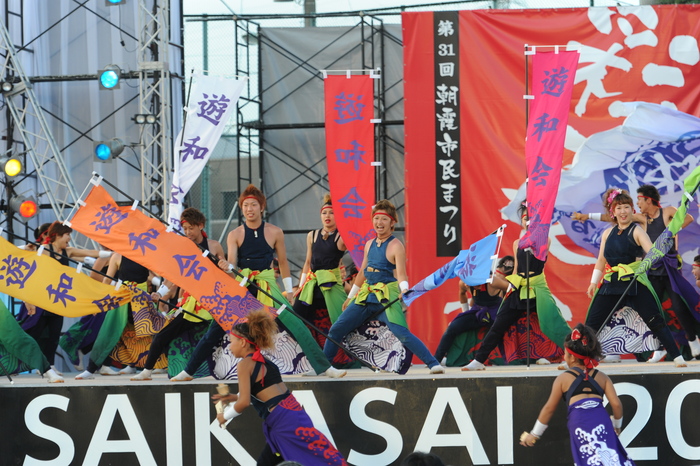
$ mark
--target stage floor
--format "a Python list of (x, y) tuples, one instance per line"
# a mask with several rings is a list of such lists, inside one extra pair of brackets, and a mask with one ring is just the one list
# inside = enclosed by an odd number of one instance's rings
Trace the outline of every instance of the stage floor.
[[(558, 368), (559, 364), (541, 365), (531, 365), (528, 369), (525, 365), (489, 366), (483, 371), (461, 371), (461, 367), (448, 367), (445, 374), (431, 375), (425, 365), (417, 364), (412, 366), (406, 374), (401, 374), (382, 372), (374, 372), (367, 368), (350, 369), (344, 379), (333, 379), (323, 376), (283, 375), (284, 382), (301, 383), (311, 383), (340, 382), (344, 380), (363, 381), (375, 380), (382, 381), (413, 379), (417, 380), (434, 379), (491, 378), (548, 377), (555, 377), (562, 372)], [(215, 384), (223, 382), (212, 377), (201, 378), (190, 382), (170, 382), (167, 374), (153, 374), (153, 381), (130, 381), (133, 375), (105, 376), (97, 374), (93, 380), (74, 380), (78, 372), (64, 372), (65, 383), (61, 384), (50, 384), (35, 373), (23, 373), (12, 377), (14, 386), (83, 386), (173, 384)], [(600, 364), (598, 368), (615, 380), (615, 376), (629, 376), (649, 374), (700, 374), (700, 360), (689, 361), (686, 368), (676, 368), (672, 362), (644, 363), (625, 358), (621, 362)], [(11, 386), (7, 377), (3, 376), (0, 379), (0, 387)], [(232, 379), (229, 383), (236, 383)]]

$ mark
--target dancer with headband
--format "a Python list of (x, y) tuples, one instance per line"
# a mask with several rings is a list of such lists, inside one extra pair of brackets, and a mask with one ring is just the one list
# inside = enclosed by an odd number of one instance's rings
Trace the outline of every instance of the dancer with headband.
[[(347, 297), (343, 285), (340, 269), (340, 263), (347, 249), (337, 229), (330, 194), (325, 194), (320, 214), (323, 227), (308, 233), (306, 241), (307, 245), (306, 259), (302, 269), (300, 285), (294, 304), (294, 311), (306, 320), (311, 321), (317, 314), (319, 319), (324, 319), (328, 323), (320, 327), (328, 328), (338, 318), (342, 311), (342, 306)], [(325, 343), (325, 337), (318, 335), (314, 335), (321, 346)]]
[(392, 235), (397, 221), (396, 209), (389, 200), (381, 200), (372, 208), (373, 224), (377, 237), (366, 243), (363, 262), (347, 300), (343, 305), (344, 311), (329, 331), (329, 338), (324, 345), (324, 353), (329, 360), (333, 360), (339, 348), (330, 340), (341, 341), (349, 333), (360, 326), (363, 322), (382, 310), (388, 303), (393, 302), (391, 306), (374, 318), (385, 323), (398, 340), (428, 366), (431, 374), (445, 373), (445, 369), (430, 352), (423, 342), (410, 332), (400, 303), (396, 298), (403, 295), (409, 288), (407, 278), (405, 248), (402, 242)]
[[(601, 464), (601, 458), (608, 458), (607, 464), (617, 464), (621, 466), (634, 466), (618, 437), (622, 427), (623, 409), (612, 382), (607, 375), (595, 369), (601, 356), (601, 347), (592, 328), (579, 323), (565, 340), (565, 361), (570, 369), (558, 376), (554, 381), (549, 399), (543, 407), (532, 430), (521, 435), (520, 444), (527, 447), (533, 447), (546, 430), (560, 400), (564, 397), (568, 411), (568, 425), (571, 449), (575, 465), (582, 466), (593, 464)], [(608, 399), (613, 415), (609, 416), (603, 404), (603, 395)]]
[(286, 461), (295, 461), (307, 465), (327, 465), (342, 466), (347, 464), (340, 453), (320, 431), (316, 429), (308, 415), (283, 382), (278, 367), (262, 355), (261, 350), (272, 350), (274, 346), (274, 335), (277, 331), (277, 325), (272, 317), (264, 310), (250, 312), (247, 317), (238, 321), (230, 333), (230, 351), (235, 357), (243, 359), (237, 364), (238, 376), (238, 395), (215, 395), (211, 398), (216, 403), (220, 401), (228, 403), (217, 417), (221, 426), (238, 416), (251, 404), (263, 420), (263, 431), (268, 443), (257, 462), (258, 465), (269, 465), (278, 463), (275, 458), (280, 456)]

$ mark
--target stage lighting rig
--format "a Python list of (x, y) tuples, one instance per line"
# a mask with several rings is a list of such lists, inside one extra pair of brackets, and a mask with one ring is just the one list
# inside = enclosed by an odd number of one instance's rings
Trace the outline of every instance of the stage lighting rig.
[(118, 138), (113, 138), (107, 141), (95, 141), (94, 146), (94, 161), (103, 163), (108, 162), (117, 157), (123, 152), (125, 146), (123, 141)]
[(98, 71), (98, 80), (100, 87), (100, 89), (109, 90), (119, 89), (120, 87), (121, 69), (117, 65), (109, 64), (103, 69)]

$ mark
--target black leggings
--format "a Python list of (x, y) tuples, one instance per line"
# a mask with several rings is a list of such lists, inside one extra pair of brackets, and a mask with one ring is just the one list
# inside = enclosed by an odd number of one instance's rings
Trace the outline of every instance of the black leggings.
[[(515, 324), (522, 315), (526, 314), (526, 300), (520, 300), (518, 289), (510, 293), (501, 306), (491, 327), (484, 339), (480, 347), (475, 354), (475, 360), (483, 364), (488, 358), (490, 354), (500, 342), (501, 343), (505, 334), (511, 326)], [(536, 303), (535, 299), (530, 299), (530, 313), (536, 312)]]
[[(50, 365), (54, 366), (55, 355), (59, 342), (63, 325), (64, 317), (48, 311), (43, 310), (42, 314), (37, 321), (36, 325), (26, 331), (30, 336), (36, 340), (40, 347), (42, 352), (47, 359)], [(43, 337), (44, 329), (48, 330), (48, 338)]]
[(204, 324), (208, 325), (209, 321), (196, 322), (185, 319), (184, 311), (177, 316), (167, 325), (160, 330), (153, 338), (145, 364), (144, 368), (148, 370), (152, 370), (163, 352), (165, 351), (170, 343), (184, 333), (198, 325)]
[[(681, 354), (673, 337), (662, 316), (651, 291), (640, 283), (636, 284), (637, 292), (635, 296), (626, 296), (619, 308), (626, 306), (633, 308), (645, 322), (649, 328), (660, 341), (662, 346), (666, 349), (671, 359), (674, 359)], [(597, 294), (591, 304), (586, 321), (586, 325), (590, 326), (594, 331), (598, 332), (620, 298), (620, 294), (605, 295)]]

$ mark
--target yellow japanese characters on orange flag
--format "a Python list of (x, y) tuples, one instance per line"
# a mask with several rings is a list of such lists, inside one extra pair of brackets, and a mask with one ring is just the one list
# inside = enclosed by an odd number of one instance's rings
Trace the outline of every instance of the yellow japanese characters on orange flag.
[(69, 266), (64, 266), (44, 251), (40, 256), (37, 251), (26, 251), (16, 247), (3, 238), (0, 238), (0, 292), (65, 317), (77, 317), (109, 311), (131, 301), (134, 291), (123, 284), (117, 291), (114, 286), (101, 283)]
[(231, 276), (220, 269), (188, 238), (166, 230), (162, 223), (135, 209), (119, 206), (102, 186), (95, 185), (72, 219), (70, 226), (86, 236), (142, 265), (157, 274), (171, 281), (194, 296), (221, 326), (225, 330), (229, 331), (238, 320), (254, 310), (263, 308), (275, 316), (277, 311), (260, 303)]

